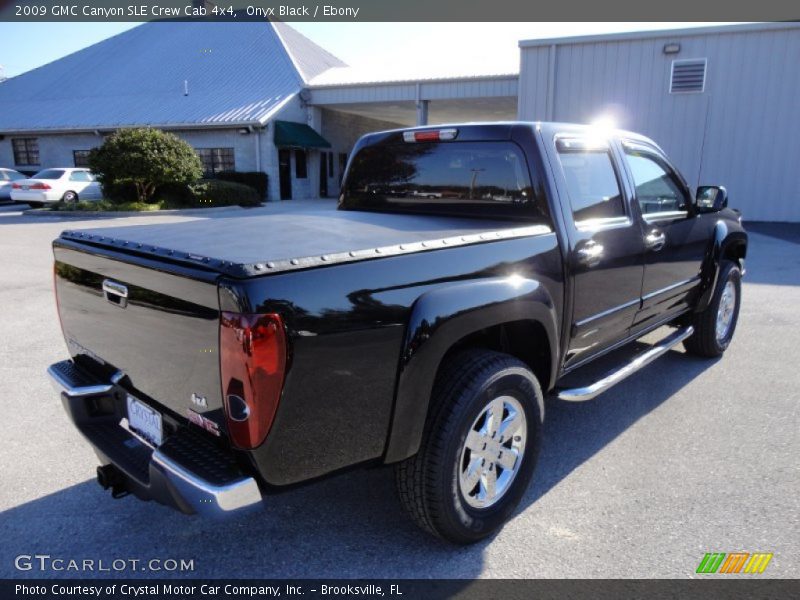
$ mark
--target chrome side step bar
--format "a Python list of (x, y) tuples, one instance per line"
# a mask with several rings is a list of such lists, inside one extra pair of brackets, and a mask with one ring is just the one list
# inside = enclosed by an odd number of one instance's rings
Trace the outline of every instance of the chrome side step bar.
[(583, 387), (558, 390), (557, 397), (561, 400), (575, 402), (580, 402), (590, 400), (611, 388), (664, 354), (672, 348), (692, 335), (695, 330), (691, 325), (672, 333), (650, 349), (639, 355), (623, 366), (588, 386)]

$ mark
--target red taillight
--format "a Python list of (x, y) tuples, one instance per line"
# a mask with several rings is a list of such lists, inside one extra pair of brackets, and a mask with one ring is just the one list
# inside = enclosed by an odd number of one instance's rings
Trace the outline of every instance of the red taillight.
[(276, 413), (282, 389), (286, 364), (286, 339), (282, 320), (278, 314), (245, 314), (222, 312), (220, 324), (220, 352), (222, 389), (228, 430), (232, 443), (239, 448), (250, 449), (259, 446), (267, 436)]
[(29, 186), (29, 189), (36, 190), (50, 190), (51, 188), (52, 187), (48, 184), (44, 183), (36, 183)]
[(424, 131), (422, 132), (415, 132), (414, 137), (415, 141), (438, 141), (440, 137), (439, 131)]
[(12, 189), (21, 189), (22, 186), (21, 185), (17, 183), (13, 183), (12, 185)]

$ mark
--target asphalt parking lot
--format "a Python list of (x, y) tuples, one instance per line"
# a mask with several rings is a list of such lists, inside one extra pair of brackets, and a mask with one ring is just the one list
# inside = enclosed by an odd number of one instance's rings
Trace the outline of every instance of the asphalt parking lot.
[[(107, 226), (113, 221), (24, 216), (20, 206), (0, 206), (0, 415), (2, 482), (0, 489), (0, 577), (86, 576), (92, 573), (16, 571), (15, 556), (42, 553), (66, 559), (194, 559), (194, 572), (166, 574), (199, 577), (256, 577), (517, 578), (521, 577), (690, 578), (706, 552), (771, 552), (775, 555), (762, 577), (797, 577), (800, 573), (800, 247), (800, 226), (753, 225), (738, 332), (723, 360), (706, 362), (675, 351), (594, 401), (582, 404), (548, 403), (542, 453), (533, 484), (515, 518), (495, 538), (465, 549), (431, 540), (407, 521), (395, 499), (391, 469), (355, 471), (268, 498), (264, 511), (221, 524), (184, 516), (158, 505), (127, 498), (116, 502), (94, 482), (95, 456), (67, 420), (44, 372), (48, 365), (66, 356), (52, 293), (51, 241), (61, 230)], [(114, 220), (114, 225), (186, 220), (197, 216), (145, 216)], [(156, 576), (165, 574), (123, 571), (120, 576)]]

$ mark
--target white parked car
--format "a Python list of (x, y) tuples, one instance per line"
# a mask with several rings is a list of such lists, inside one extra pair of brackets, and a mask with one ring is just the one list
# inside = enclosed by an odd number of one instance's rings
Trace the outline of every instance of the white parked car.
[(10, 201), (13, 182), (25, 179), (27, 176), (12, 169), (0, 168), (0, 201)]
[(33, 207), (38, 207), (45, 203), (52, 203), (60, 201), (69, 202), (76, 202), (80, 200), (93, 200), (102, 198), (101, 187), (94, 176), (88, 169), (80, 168), (50, 168), (39, 172), (29, 179), (12, 183), (11, 200), (26, 202)]

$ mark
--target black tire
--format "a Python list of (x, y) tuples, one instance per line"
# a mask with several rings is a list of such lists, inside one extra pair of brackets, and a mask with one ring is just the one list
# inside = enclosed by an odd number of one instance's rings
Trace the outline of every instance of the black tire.
[(73, 191), (66, 191), (62, 197), (62, 201), (69, 204), (72, 203), (76, 203), (79, 201), (79, 197), (77, 193)]
[(44, 203), (40, 202), (29, 201), (28, 203), (27, 201), (28, 206), (33, 209), (42, 208)]
[[(732, 339), (736, 328), (741, 302), (741, 271), (737, 263), (725, 260), (721, 265), (720, 273), (712, 299), (707, 308), (703, 311), (694, 315), (692, 321), (695, 331), (684, 343), (685, 349), (690, 353), (703, 357), (713, 358), (721, 356), (728, 347)], [(730, 323), (723, 335), (718, 335), (717, 328), (717, 318), (726, 288), (729, 284), (733, 286), (735, 294)]]
[[(509, 355), (478, 349), (458, 353), (443, 364), (433, 390), (429, 415), (418, 454), (396, 465), (396, 484), (401, 503), (406, 513), (424, 530), (447, 541), (459, 544), (474, 543), (498, 530), (512, 514), (528, 488), (538, 458), (544, 413), (543, 395), (538, 381), (527, 365)], [(463, 463), (467, 435), (492, 401), (500, 397), (512, 397), (524, 411), (526, 437), (522, 451), (518, 453), (510, 482), (494, 504), (485, 508), (476, 508), (468, 503), (458, 482)], [(494, 474), (495, 479), (504, 470), (500, 468)]]

